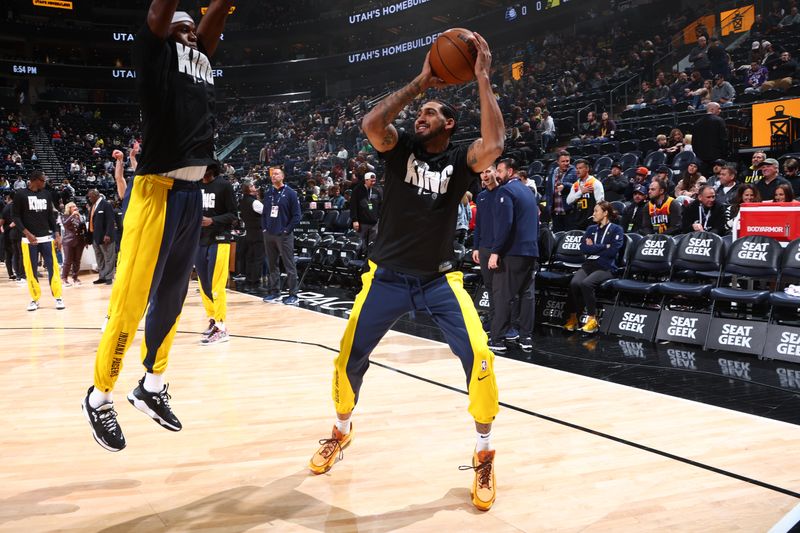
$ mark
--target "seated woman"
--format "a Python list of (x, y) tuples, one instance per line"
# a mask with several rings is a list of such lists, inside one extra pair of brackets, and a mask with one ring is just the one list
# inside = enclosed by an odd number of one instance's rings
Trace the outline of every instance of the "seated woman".
[(794, 192), (790, 184), (783, 183), (778, 185), (774, 193), (773, 202), (790, 203), (800, 203), (795, 199)]
[(583, 265), (574, 275), (570, 283), (567, 307), (568, 319), (564, 327), (567, 331), (575, 331), (579, 324), (577, 313), (585, 307), (588, 315), (587, 323), (580, 329), (586, 333), (594, 333), (600, 328), (598, 327), (595, 290), (603, 282), (612, 278), (617, 255), (624, 243), (623, 227), (611, 222), (618, 216), (610, 202), (602, 201), (595, 206), (592, 217), (595, 223), (587, 228), (581, 240), (580, 250), (588, 256)]
[(695, 199), (699, 190), (708, 180), (699, 172), (699, 166), (696, 161), (692, 161), (688, 165), (680, 180), (677, 184), (674, 191), (674, 196), (681, 204), (685, 204)]
[(727, 220), (726, 224), (728, 231), (732, 231), (734, 228), (738, 228), (739, 220), (739, 213), (741, 204), (748, 203), (756, 203), (761, 202), (760, 194), (753, 184), (743, 184), (738, 188), (736, 196), (727, 212)]

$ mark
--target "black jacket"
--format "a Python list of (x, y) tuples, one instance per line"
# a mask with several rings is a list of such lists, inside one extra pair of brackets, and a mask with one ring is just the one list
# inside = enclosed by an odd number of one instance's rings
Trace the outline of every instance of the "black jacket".
[[(709, 214), (703, 207), (703, 218), (708, 218), (704, 226), (704, 231), (710, 232), (721, 236), (725, 235), (727, 231), (726, 222), (727, 218), (725, 206), (718, 202), (715, 202)], [(681, 218), (681, 234), (690, 233), (695, 231), (692, 226), (696, 221), (702, 224), (700, 209), (702, 205), (699, 200), (695, 200), (683, 208)]]
[[(116, 238), (116, 233), (115, 212), (112, 204), (102, 197), (98, 200), (94, 211), (93, 220), (91, 224), (93, 228), (92, 235), (92, 242), (95, 244), (102, 244), (105, 236), (108, 235), (113, 243)], [(92, 209), (90, 205), (89, 210), (89, 216), (92, 216)]]
[(383, 198), (383, 194), (380, 188), (374, 185), (369, 191), (363, 184), (359, 184), (353, 191), (350, 204), (351, 206), (351, 218), (352, 222), (359, 222), (360, 224), (373, 225), (377, 224), (380, 210)]
[(706, 114), (697, 121), (693, 127), (693, 133), (692, 146), (695, 153), (698, 158), (704, 161), (712, 161), (716, 159), (722, 159), (727, 157), (727, 130), (725, 122), (720, 116), (711, 114)]

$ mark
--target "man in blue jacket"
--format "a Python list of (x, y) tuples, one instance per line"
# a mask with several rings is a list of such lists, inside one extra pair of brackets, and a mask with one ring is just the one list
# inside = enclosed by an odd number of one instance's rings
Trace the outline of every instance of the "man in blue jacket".
[(272, 187), (267, 191), (263, 200), (262, 225), (269, 272), (269, 279), (268, 283), (269, 293), (263, 300), (268, 303), (281, 303), (280, 290), (280, 272), (278, 260), (280, 258), (286, 271), (289, 295), (281, 302), (288, 305), (298, 305), (298, 299), (296, 295), (298, 287), (297, 273), (294, 261), (294, 243), (293, 230), (301, 220), (301, 212), (298, 196), (294, 190), (284, 184), (285, 175), (282, 169), (274, 167), (271, 171)]
[(484, 188), (478, 195), (476, 201), (476, 221), (473, 236), (473, 246), (472, 259), (475, 264), (479, 264), (483, 283), (488, 295), (489, 305), (489, 324), (491, 324), (494, 316), (494, 306), (492, 293), (493, 289), (492, 279), (495, 271), (489, 269), (488, 264), (494, 237), (494, 213), (498, 187), (496, 167), (492, 165), (480, 173), (481, 184)]
[(495, 304), (495, 314), (492, 323), (489, 348), (495, 351), (505, 351), (506, 347), (502, 338), (511, 324), (512, 299), (517, 296), (521, 304), (520, 313), (519, 344), (522, 349), (531, 349), (534, 320), (534, 276), (538, 254), (539, 210), (534, 197), (526, 186), (517, 178), (511, 178), (498, 189), (494, 217), (494, 235), (488, 267), (496, 272), (493, 277), (493, 297)]

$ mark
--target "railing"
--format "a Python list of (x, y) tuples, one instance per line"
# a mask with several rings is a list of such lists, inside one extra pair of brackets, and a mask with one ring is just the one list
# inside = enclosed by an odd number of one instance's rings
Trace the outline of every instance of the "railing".
[(628, 101), (628, 87), (633, 80), (637, 80), (638, 81), (641, 77), (641, 73), (637, 73), (610, 90), (609, 93), (609, 110), (613, 110), (614, 106), (614, 97), (615, 93), (619, 90), (623, 90), (624, 92), (623, 100), (627, 105)]

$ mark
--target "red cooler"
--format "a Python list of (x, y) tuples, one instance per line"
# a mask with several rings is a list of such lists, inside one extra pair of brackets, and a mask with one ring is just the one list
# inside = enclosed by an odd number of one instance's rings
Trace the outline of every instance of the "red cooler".
[(759, 235), (773, 238), (779, 241), (788, 242), (800, 237), (800, 203), (746, 203), (741, 206), (738, 232), (734, 234), (735, 238), (751, 235)]

